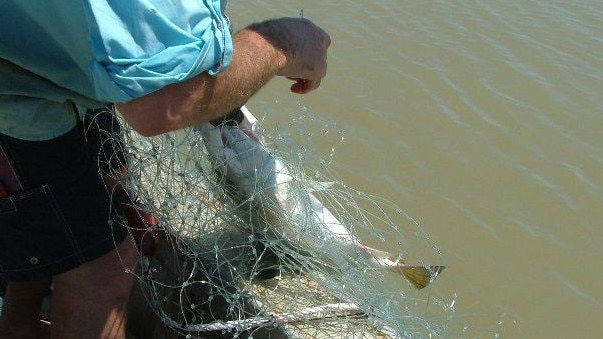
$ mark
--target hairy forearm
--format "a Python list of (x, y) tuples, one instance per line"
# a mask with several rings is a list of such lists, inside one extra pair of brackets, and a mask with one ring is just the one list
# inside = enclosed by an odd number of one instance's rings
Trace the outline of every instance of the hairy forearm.
[(217, 118), (236, 108), (241, 106), (263, 86), (282, 70), (287, 60), (284, 52), (256, 31), (251, 29), (244, 29), (236, 33), (233, 38), (234, 50), (231, 65), (223, 72), (216, 76), (210, 76), (206, 72), (181, 83), (176, 83), (137, 99), (116, 105), (118, 109), (132, 127), (145, 136), (151, 136), (193, 125), (197, 125)]

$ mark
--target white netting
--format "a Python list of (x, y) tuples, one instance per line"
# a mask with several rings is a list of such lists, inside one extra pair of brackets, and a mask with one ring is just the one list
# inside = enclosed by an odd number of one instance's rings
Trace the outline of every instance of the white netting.
[[(176, 335), (193, 338), (255, 336), (253, 337), (330, 338), (441, 337), (446, 328), (445, 319), (453, 313), (454, 297), (432, 293), (429, 287), (420, 291), (409, 281), (428, 283), (439, 273), (440, 256), (420, 225), (392, 203), (363, 193), (344, 185), (330, 169), (330, 163), (315, 154), (297, 139), (295, 133), (263, 132), (263, 144), (255, 140), (259, 133), (250, 113), (246, 112), (243, 124), (207, 125), (145, 139), (127, 128), (108, 139), (124, 148), (127, 158), (127, 173), (106, 173), (120, 182), (132, 199), (144, 204), (158, 221), (160, 240), (153, 258), (142, 260), (135, 273), (139, 282), (130, 316), (131, 327), (142, 336), (168, 337)], [(312, 118), (299, 122), (300, 132), (312, 127), (307, 122), (318, 123)], [(439, 260), (437, 262), (422, 262), (422, 257)], [(307, 173), (320, 173), (320, 181)]]

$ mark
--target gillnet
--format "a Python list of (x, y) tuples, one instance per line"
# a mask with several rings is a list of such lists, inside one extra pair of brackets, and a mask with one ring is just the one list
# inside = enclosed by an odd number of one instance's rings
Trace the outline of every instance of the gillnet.
[[(317, 156), (290, 133), (260, 131), (254, 116), (244, 108), (220, 124), (210, 124), (146, 139), (126, 127), (109, 132), (99, 168), (111, 168), (105, 176), (119, 182), (128, 196), (127, 201), (146, 222), (136, 230), (139, 242), (153, 244), (154, 254), (143, 256), (136, 269), (128, 269), (138, 281), (129, 316), (130, 328), (142, 338), (212, 338), (216, 337), (295, 338), (401, 338), (442, 336), (446, 329), (445, 319), (453, 312), (454, 300), (445, 295), (439, 296), (429, 287), (423, 290), (444, 268), (420, 259), (441, 260), (439, 253), (419, 224), (390, 202), (347, 187), (331, 170), (330, 162)], [(115, 149), (123, 151), (125, 162), (115, 155)], [(321, 173), (318, 180), (307, 173)]]

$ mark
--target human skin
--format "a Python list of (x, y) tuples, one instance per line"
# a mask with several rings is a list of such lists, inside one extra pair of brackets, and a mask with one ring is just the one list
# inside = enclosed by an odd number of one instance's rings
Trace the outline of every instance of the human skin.
[(329, 36), (320, 28), (308, 20), (301, 18), (280, 18), (252, 25), (237, 32), (233, 37), (234, 50), (231, 64), (225, 71), (215, 76), (204, 73), (183, 82), (170, 85), (159, 90), (128, 102), (118, 103), (116, 107), (130, 125), (144, 136), (152, 136), (214, 120), (243, 105), (261, 88), (276, 76), (283, 76), (296, 82), (289, 89), (295, 93), (304, 94), (318, 88), (327, 70), (327, 50), (331, 41)]

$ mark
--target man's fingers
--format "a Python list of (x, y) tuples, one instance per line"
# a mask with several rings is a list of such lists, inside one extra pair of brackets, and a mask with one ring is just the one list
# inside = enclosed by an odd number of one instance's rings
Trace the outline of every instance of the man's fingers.
[(305, 79), (293, 78), (288, 78), (291, 80), (296, 81), (292, 84), (290, 88), (291, 92), (299, 94), (303, 94), (307, 92), (308, 90), (308, 84), (309, 80)]
[(321, 80), (314, 80), (314, 81), (307, 79), (293, 79), (289, 78), (295, 81), (295, 82), (291, 87), (291, 92), (299, 94), (305, 94), (319, 87)]

